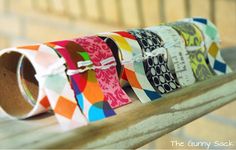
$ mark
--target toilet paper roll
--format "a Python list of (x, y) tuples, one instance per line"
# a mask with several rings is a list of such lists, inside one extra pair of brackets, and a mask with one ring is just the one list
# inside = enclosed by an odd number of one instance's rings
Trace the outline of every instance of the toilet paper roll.
[(136, 38), (142, 49), (142, 52), (143, 56), (147, 55), (148, 57), (143, 62), (145, 73), (149, 81), (155, 90), (162, 95), (173, 91), (178, 89), (180, 86), (173, 73), (171, 73), (167, 63), (168, 59), (166, 48), (164, 47), (164, 43), (160, 36), (153, 32), (148, 30), (141, 29), (137, 29), (135, 30), (130, 30), (130, 33), (134, 35)]
[(178, 32), (184, 40), (185, 42), (185, 48), (187, 51), (190, 59), (190, 63), (195, 76), (198, 82), (199, 81), (205, 80), (210, 78), (214, 75), (212, 71), (209, 68), (206, 62), (204, 54), (205, 52), (205, 48), (203, 45), (203, 39), (201, 35), (201, 33), (197, 28), (196, 26), (189, 22), (185, 22), (181, 21), (180, 22), (176, 22), (168, 24), (170, 26)]
[(185, 49), (185, 44), (183, 40), (175, 30), (170, 27), (166, 26), (153, 26), (155, 27), (150, 27), (146, 29), (152, 31), (161, 37), (164, 42), (164, 46), (166, 47), (169, 57), (168, 61), (172, 60), (170, 61), (173, 62), (169, 65), (173, 66), (174, 70), (172, 71), (175, 73), (178, 80), (181, 86), (184, 87), (192, 84), (195, 83), (195, 78), (190, 64), (190, 60), (186, 50)]
[[(2, 108), (10, 117), (15, 118), (24, 119), (45, 112), (49, 111), (50, 105), (54, 112), (58, 121), (62, 127), (66, 130), (70, 129), (87, 124), (87, 122), (85, 118), (82, 114), (75, 100), (73, 90), (71, 89), (65, 73), (65, 68), (63, 64), (63, 60), (61, 60), (53, 49), (43, 44), (38, 45), (24, 46), (21, 47), (5, 49), (0, 51), (1, 71), (6, 80), (1, 80), (1, 98), (0, 102)], [(24, 97), (30, 96), (32, 100), (32, 95), (37, 98), (34, 98), (33, 103), (29, 103), (29, 101), (24, 99)], [(28, 75), (19, 77), (17, 82), (17, 66), (18, 60), (20, 60), (18, 65), (18, 75)], [(31, 80), (33, 79), (38, 82), (35, 85)], [(24, 90), (20, 90), (17, 86), (24, 87)], [(27, 87), (29, 91), (33, 91), (31, 96), (28, 91), (27, 93)], [(17, 83), (27, 84), (28, 85), (17, 85)], [(24, 78), (23, 83), (18, 81)], [(32, 73), (31, 70), (35, 70), (35, 73)], [(24, 70), (19, 70), (22, 66)], [(8, 93), (10, 90), (12, 94)]]
[(186, 21), (194, 23), (202, 32), (204, 40), (204, 44), (206, 48), (206, 55), (210, 66), (217, 75), (221, 75), (233, 72), (229, 65), (225, 62), (221, 54), (220, 43), (220, 36), (218, 31), (216, 27), (210, 20), (203, 18), (188, 18), (183, 20)]

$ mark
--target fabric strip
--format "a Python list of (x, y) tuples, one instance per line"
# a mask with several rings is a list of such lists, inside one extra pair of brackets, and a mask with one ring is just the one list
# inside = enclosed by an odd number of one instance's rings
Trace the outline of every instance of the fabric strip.
[[(94, 70), (89, 70), (82, 73), (78, 73), (70, 76), (70, 81), (75, 93), (75, 96), (80, 107), (83, 113), (90, 122), (99, 120), (115, 115), (115, 113), (108, 103), (105, 99), (104, 95), (96, 78), (96, 74)], [(76, 40), (72, 41), (67, 40), (63, 41), (53, 42), (47, 43), (51, 46), (58, 51), (59, 54), (66, 60), (67, 68), (70, 69), (78, 69), (77, 64), (78, 61), (85, 61), (90, 60), (90, 58), (87, 52), (77, 43), (76, 44)]]
[(155, 90), (161, 94), (163, 94), (171, 92), (179, 88), (180, 86), (178, 82), (170, 71), (167, 64), (167, 53), (165, 48), (162, 52), (160, 48), (163, 48), (164, 44), (164, 43), (160, 37), (156, 34), (154, 32), (142, 29), (137, 29), (135, 30), (130, 30), (130, 33), (134, 35), (139, 43), (142, 49), (142, 53), (149, 52), (157, 51), (158, 55), (153, 57), (153, 56), (149, 57), (145, 60), (143, 62), (145, 73), (149, 81)]
[(207, 51), (206, 51), (209, 63), (209, 64), (213, 70), (217, 75), (221, 75), (233, 72), (229, 65), (225, 62), (221, 54), (220, 45), (220, 38), (219, 33), (217, 29), (213, 23), (211, 21), (204, 18), (191, 18), (183, 20), (194, 23), (202, 32), (204, 37), (204, 43), (206, 47)]
[[(151, 101), (151, 100), (145, 92), (142, 87), (140, 83), (143, 82), (141, 79), (137, 78), (137, 76), (134, 68), (134, 64), (138, 63), (136, 62), (130, 62), (132, 63), (127, 63), (123, 64), (125, 68), (124, 70), (124, 74), (132, 88), (137, 96), (141, 102), (146, 102)], [(112, 39), (118, 47), (122, 54), (121, 62), (123, 63), (128, 61), (132, 60), (133, 56), (133, 47), (131, 47), (127, 41), (127, 39), (129, 36), (127, 32), (117, 32), (115, 33), (104, 33), (99, 35), (101, 36), (108, 37)], [(121, 36), (122, 35), (126, 35), (126, 38)], [(158, 96), (159, 98), (159, 95)]]
[(118, 75), (119, 79), (121, 77), (124, 70), (124, 67), (121, 63), (120, 58), (124, 57), (122, 56), (120, 51), (115, 42), (111, 39), (107, 37), (98, 36), (108, 45), (108, 46), (111, 50), (114, 58), (115, 58), (116, 62), (116, 68)]
[[(198, 81), (200, 81), (208, 79), (212, 77), (213, 75), (213, 74), (210, 70), (205, 60), (204, 54), (205, 50), (202, 46), (202, 42), (203, 40), (201, 34), (201, 32), (192, 24), (188, 22), (177, 22), (168, 24), (169, 25), (175, 29), (183, 38), (185, 41), (186, 48), (188, 53), (190, 58), (190, 63), (193, 70), (195, 76)], [(192, 50), (188, 50), (187, 48), (190, 47), (195, 47), (193, 46), (197, 47)]]
[[(28, 118), (28, 117), (36, 115), (42, 112), (47, 110), (50, 106), (54, 112), (57, 119), (63, 129), (67, 130), (75, 128), (79, 126), (87, 125), (87, 122), (76, 103), (74, 96), (73, 90), (71, 89), (65, 73), (65, 69), (62, 65), (61, 71), (54, 74), (47, 74), (50, 67), (60, 60), (56, 53), (55, 53), (53, 49), (43, 44), (39, 45), (35, 45), (19, 47), (15, 49), (11, 50), (11, 48), (8, 52), (14, 51), (22, 54), (31, 62), (33, 66), (36, 71), (36, 78), (39, 84), (39, 94), (38, 99), (33, 107), (33, 110), (24, 116), (24, 118)], [(55, 69), (60, 69), (59, 67)]]
[[(150, 83), (147, 77), (146, 76), (144, 68), (143, 63), (142, 61), (134, 61), (133, 63), (129, 64), (125, 64), (125, 74), (131, 86), (141, 102), (144, 103), (159, 99), (162, 96), (157, 92), (155, 90)], [(134, 35), (124, 31), (119, 31), (121, 32), (115, 32), (112, 36), (121, 50), (124, 57), (124, 61), (141, 56), (142, 56), (142, 51)]]
[(157, 26), (153, 27), (150, 27), (146, 29), (152, 31), (161, 37), (165, 44), (165, 47), (167, 47), (168, 55), (169, 55), (171, 60), (172, 60), (172, 64), (170, 65), (174, 65), (174, 71), (181, 86), (184, 87), (190, 85), (194, 83), (196, 79), (195, 78), (190, 64), (190, 60), (186, 50), (185, 49), (185, 44), (184, 42), (176, 31), (170, 27), (166, 26)]
[[(125, 76), (124, 69), (124, 65), (120, 63), (122, 62), (120, 60), (124, 59), (123, 58), (122, 54), (120, 50), (117, 46), (115, 42), (111, 39), (108, 37), (98, 36), (103, 39), (112, 51), (114, 58), (115, 56), (116, 63), (117, 65), (116, 66), (119, 79), (120, 84), (122, 88), (128, 85), (128, 82), (126, 77)], [(100, 35), (102, 34), (97, 34)]]
[[(100, 69), (95, 69), (97, 79), (100, 85), (105, 97), (105, 101), (106, 99), (112, 108), (116, 108), (127, 104), (132, 102), (128, 96), (121, 87), (118, 76), (116, 75), (118, 74), (115, 65), (111, 67), (104, 70)], [(102, 61), (110, 57), (112, 58), (113, 57), (114, 58), (111, 50), (104, 41), (100, 38), (96, 36), (91, 36), (89, 37), (85, 37), (76, 39), (76, 42), (84, 48), (88, 53), (94, 65), (100, 66)]]

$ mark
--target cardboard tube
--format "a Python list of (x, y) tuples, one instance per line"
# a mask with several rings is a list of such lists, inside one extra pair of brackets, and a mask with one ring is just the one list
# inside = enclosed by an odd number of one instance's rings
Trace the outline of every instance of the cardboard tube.
[[(17, 83), (16, 68), (17, 70), (18, 61), (21, 56), (22, 55), (16, 52), (12, 52), (10, 53), (6, 53), (1, 56), (0, 63), (0, 74), (1, 78), (0, 87), (0, 105), (5, 112), (11, 116), (13, 116), (19, 118), (24, 118), (33, 108), (33, 106), (28, 103), (23, 97), (21, 92), (18, 87)], [(31, 63), (25, 58), (26, 62), (25, 63), (27, 64), (24, 73), (25, 71), (26, 82), (35, 97), (37, 97), (38, 93), (38, 85), (36, 79), (34, 79), (34, 73), (35, 71)]]

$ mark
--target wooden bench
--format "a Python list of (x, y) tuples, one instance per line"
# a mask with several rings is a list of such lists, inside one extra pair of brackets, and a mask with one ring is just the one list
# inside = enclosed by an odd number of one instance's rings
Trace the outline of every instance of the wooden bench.
[[(62, 132), (57, 123), (52, 113), (44, 114), (23, 121), (21, 120), (11, 120), (5, 117), (0, 114), (0, 148), (44, 148), (48, 149), (53, 148), (137, 148), (143, 146), (151, 141), (160, 137), (206, 114), (235, 100), (236, 98), (236, 73), (232, 73), (224, 76), (216, 76), (206, 81), (200, 82), (186, 88), (181, 89), (166, 96), (158, 100), (149, 103), (143, 104), (138, 100), (130, 88), (126, 89), (127, 93), (131, 96), (134, 101), (130, 104), (121, 108), (117, 109), (117, 115), (104, 120), (95, 122), (83, 127), (67, 132)], [(236, 69), (236, 62), (232, 62), (235, 58), (236, 54), (236, 48), (223, 50), (224, 57), (234, 70)]]

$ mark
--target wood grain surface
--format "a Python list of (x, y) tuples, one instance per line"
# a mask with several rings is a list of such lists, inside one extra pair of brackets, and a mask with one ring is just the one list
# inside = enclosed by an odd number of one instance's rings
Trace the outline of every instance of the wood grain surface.
[[(47, 149), (56, 148), (137, 148), (174, 130), (222, 106), (235, 100), (236, 98), (236, 73), (232, 73), (224, 76), (217, 76), (204, 82), (200, 82), (186, 88), (181, 89), (158, 100), (149, 103), (143, 104), (137, 100), (131, 89), (127, 88), (126, 90), (133, 99), (133, 103), (117, 109), (117, 115), (104, 120), (89, 124), (88, 126), (81, 127), (68, 132), (63, 132), (56, 123), (54, 116), (50, 113), (41, 115), (24, 121), (14, 120), (10, 120), (2, 115), (0, 121), (0, 148), (43, 148)], [(234, 48), (228, 50), (224, 50), (224, 55), (233, 68), (236, 68), (236, 62), (233, 63), (234, 56), (236, 56), (236, 49)]]

